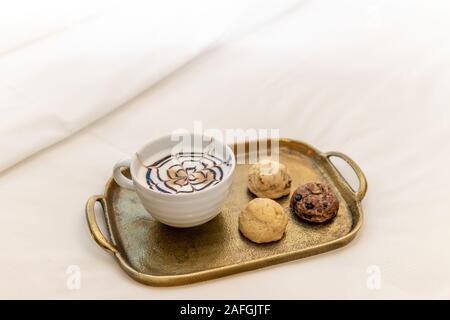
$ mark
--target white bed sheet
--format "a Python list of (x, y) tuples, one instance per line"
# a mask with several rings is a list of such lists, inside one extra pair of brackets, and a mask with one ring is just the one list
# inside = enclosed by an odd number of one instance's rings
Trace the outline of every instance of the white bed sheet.
[[(56, 22), (43, 26), (20, 41), (9, 41), (11, 37), (21, 39), (14, 23), (11, 28), (0, 28), (0, 111), (3, 116), (0, 120), (0, 153), (4, 153), (0, 160), (0, 172), (40, 150), (66, 138), (75, 132), (119, 107), (190, 61), (197, 58), (211, 47), (229, 37), (250, 30), (256, 26), (279, 15), (295, 4), (295, 0), (284, 0), (277, 4), (272, 0), (273, 10), (260, 5), (254, 0), (247, 0), (238, 2), (197, 0), (188, 2), (179, 0), (157, 1), (132, 0), (128, 1), (115, 1), (94, 13), (86, 9), (80, 19), (67, 19), (66, 25)], [(9, 14), (0, 4), (0, 21)], [(3, 40), (2, 34), (11, 35)]]
[[(4, 228), (0, 234), (0, 297), (7, 298), (140, 298), (145, 299), (248, 298), (450, 298), (449, 214), (448, 192), (450, 149), (449, 101), (450, 65), (450, 22), (447, 18), (448, 5), (441, 1), (430, 8), (420, 1), (404, 3), (388, 1), (336, 3), (332, 1), (303, 2), (280, 18), (269, 21), (256, 30), (215, 46), (130, 102), (64, 140), (22, 161), (0, 175), (0, 225)], [(281, 135), (307, 141), (324, 151), (337, 150), (350, 155), (365, 170), (369, 183), (369, 191), (363, 203), (365, 223), (358, 237), (344, 248), (322, 255), (202, 283), (172, 288), (154, 288), (141, 285), (128, 278), (111, 256), (100, 249), (90, 238), (84, 218), (84, 203), (90, 195), (101, 192), (115, 162), (131, 153), (148, 140), (179, 127), (192, 128), (194, 120), (201, 120), (206, 128), (279, 128)], [(72, 265), (80, 266), (81, 286), (77, 291), (67, 288), (67, 269)], [(374, 289), (367, 285), (372, 265), (380, 269), (381, 288)]]

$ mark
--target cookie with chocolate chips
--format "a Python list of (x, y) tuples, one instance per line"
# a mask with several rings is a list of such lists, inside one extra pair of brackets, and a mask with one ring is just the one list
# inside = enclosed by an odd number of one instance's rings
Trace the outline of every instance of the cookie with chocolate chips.
[(292, 211), (300, 217), (300, 218), (310, 222), (318, 223), (322, 223), (335, 217), (339, 209), (339, 202), (329, 186), (327, 185), (316, 182), (312, 182), (301, 186), (295, 190), (291, 198), (290, 204)]

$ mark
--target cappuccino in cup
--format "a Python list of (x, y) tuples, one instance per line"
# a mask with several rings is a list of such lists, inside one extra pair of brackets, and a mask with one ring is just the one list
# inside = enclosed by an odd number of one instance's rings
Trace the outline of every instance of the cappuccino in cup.
[[(220, 212), (221, 206), (229, 193), (235, 166), (235, 159), (232, 149), (220, 141), (200, 135), (189, 134), (187, 138), (181, 143), (170, 136), (163, 137), (149, 143), (140, 149), (132, 158), (121, 161), (115, 165), (113, 176), (117, 184), (124, 188), (135, 190), (142, 204), (152, 217), (165, 224), (176, 227), (190, 227), (202, 224), (212, 219)], [(122, 174), (122, 167), (130, 167), (131, 180)]]
[(182, 152), (172, 155), (170, 154), (156, 161), (147, 167), (147, 171), (145, 174), (145, 180), (150, 189), (159, 192), (170, 194), (192, 193), (205, 190), (219, 183), (229, 174), (232, 163), (223, 159), (216, 155), (200, 151), (194, 152)]

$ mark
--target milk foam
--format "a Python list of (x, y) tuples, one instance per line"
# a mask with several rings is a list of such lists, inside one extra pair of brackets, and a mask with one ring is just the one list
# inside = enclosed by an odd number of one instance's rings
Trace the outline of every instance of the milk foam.
[(229, 173), (232, 167), (232, 163), (229, 159), (225, 160), (219, 155), (208, 152), (198, 152), (192, 151), (173, 154), (168, 150), (159, 153), (144, 161), (141, 158), (142, 165), (138, 173), (138, 178), (142, 184), (146, 185), (152, 190), (163, 193), (170, 194), (176, 194), (191, 193), (205, 190), (223, 181)]

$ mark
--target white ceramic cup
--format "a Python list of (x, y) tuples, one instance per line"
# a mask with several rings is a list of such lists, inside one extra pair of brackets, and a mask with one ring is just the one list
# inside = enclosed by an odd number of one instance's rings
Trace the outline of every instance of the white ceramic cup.
[[(121, 160), (114, 166), (113, 177), (117, 184), (124, 188), (135, 190), (143, 206), (153, 218), (164, 224), (179, 228), (191, 227), (203, 224), (212, 219), (219, 214), (223, 203), (229, 193), (235, 168), (235, 158), (232, 149), (227, 145), (217, 140), (203, 136), (189, 134), (191, 141), (190, 150), (198, 151), (198, 141), (202, 141), (202, 148), (213, 146), (213, 150), (221, 150), (223, 159), (227, 159), (230, 164), (227, 174), (223, 176), (222, 180), (216, 184), (202, 190), (189, 193), (180, 193), (174, 194), (168, 193), (164, 193), (151, 189), (147, 183), (141, 178), (138, 179), (138, 172), (142, 174), (142, 170), (152, 163), (145, 163), (147, 159), (155, 159), (155, 155), (162, 158), (167, 155), (167, 150), (173, 150), (177, 148), (182, 151), (187, 151), (186, 139), (183, 146), (180, 145), (180, 141), (174, 141), (173, 137), (169, 135), (150, 142), (144, 146), (129, 159)], [(127, 167), (130, 169), (131, 179), (124, 176), (121, 169)], [(196, 146), (193, 146), (193, 141), (197, 141)]]

